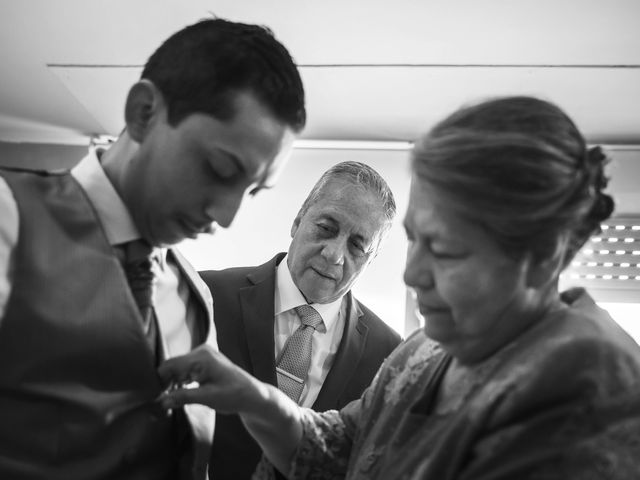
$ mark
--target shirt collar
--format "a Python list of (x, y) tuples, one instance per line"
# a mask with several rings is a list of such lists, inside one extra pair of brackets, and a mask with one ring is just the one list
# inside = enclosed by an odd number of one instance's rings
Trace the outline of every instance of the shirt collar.
[[(104, 171), (98, 158), (98, 148), (90, 147), (88, 154), (71, 170), (71, 174), (78, 182), (87, 195), (96, 212), (98, 218), (105, 232), (107, 239), (112, 246), (139, 239), (140, 235), (128, 210)], [(154, 255), (158, 255), (158, 260), (162, 266), (166, 261), (166, 249), (159, 249), (154, 249)]]
[[(296, 286), (291, 276), (287, 263), (286, 255), (279, 264), (276, 270), (276, 279), (275, 300), (274, 304), (276, 316), (292, 309), (300, 305), (307, 304), (306, 300), (300, 291)], [(330, 303), (324, 304), (314, 303), (310, 304), (321, 316), (326, 328), (329, 329), (338, 320), (342, 301), (342, 297)]]
[(91, 147), (88, 154), (71, 170), (71, 174), (85, 191), (98, 216), (110, 244), (115, 245), (140, 238), (140, 235), (124, 203), (106, 175), (98, 159), (96, 147)]

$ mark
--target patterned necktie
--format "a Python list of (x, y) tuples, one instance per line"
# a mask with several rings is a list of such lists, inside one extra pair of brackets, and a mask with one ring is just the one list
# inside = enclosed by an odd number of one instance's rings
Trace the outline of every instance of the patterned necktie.
[(317, 311), (312, 307), (308, 305), (302, 305), (294, 309), (302, 321), (301, 326), (290, 336), (282, 352), (276, 367), (278, 385), (279, 389), (285, 393), (296, 402), (298, 402), (308, 375), (311, 360), (312, 346), (312, 336), (314, 332), (323, 322), (321, 317)]
[(157, 364), (159, 361), (158, 332), (155, 311), (153, 305), (153, 298), (155, 278), (152, 269), (152, 248), (145, 240), (134, 240), (123, 245), (124, 257), (124, 268), (131, 292), (135, 300), (140, 312), (142, 321), (142, 327), (149, 345), (153, 352)]

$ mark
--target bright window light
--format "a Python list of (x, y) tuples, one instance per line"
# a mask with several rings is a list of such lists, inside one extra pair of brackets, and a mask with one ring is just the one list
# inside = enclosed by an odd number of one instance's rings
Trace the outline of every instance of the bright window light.
[(640, 303), (603, 303), (598, 303), (599, 306), (607, 310), (615, 321), (638, 343), (640, 344)]

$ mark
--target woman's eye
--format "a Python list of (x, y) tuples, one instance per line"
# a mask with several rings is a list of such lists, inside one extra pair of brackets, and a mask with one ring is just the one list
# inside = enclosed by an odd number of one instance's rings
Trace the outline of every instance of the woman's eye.
[(457, 252), (440, 250), (431, 248), (431, 252), (432, 254), (435, 258), (442, 259), (455, 259), (463, 257), (462, 253)]

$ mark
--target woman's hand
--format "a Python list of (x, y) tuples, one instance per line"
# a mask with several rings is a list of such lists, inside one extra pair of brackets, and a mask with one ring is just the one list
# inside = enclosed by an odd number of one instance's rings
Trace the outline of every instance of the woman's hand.
[(163, 386), (168, 389), (157, 399), (163, 407), (169, 409), (176, 408), (186, 404), (196, 403), (208, 406), (222, 413), (238, 413), (247, 429), (260, 445), (263, 451), (276, 468), (283, 472), (288, 470), (290, 460), (300, 441), (302, 434), (301, 414), (298, 405), (275, 387), (261, 382), (230, 361), (226, 356), (207, 345), (202, 345), (188, 354), (170, 359), (163, 363), (158, 370)]
[(222, 413), (235, 413), (250, 412), (257, 407), (257, 403), (264, 400), (268, 395), (266, 386), (230, 361), (226, 356), (207, 345), (202, 345), (187, 354), (167, 360), (157, 369), (162, 383), (166, 390), (158, 399), (161, 405), (167, 409), (179, 407), (186, 404), (196, 403), (208, 406)]

